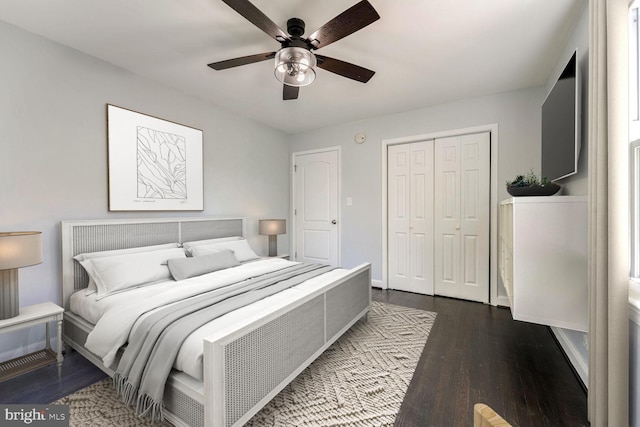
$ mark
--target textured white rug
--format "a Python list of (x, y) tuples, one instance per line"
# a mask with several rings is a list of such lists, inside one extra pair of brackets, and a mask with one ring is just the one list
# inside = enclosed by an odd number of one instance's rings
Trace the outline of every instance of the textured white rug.
[[(436, 317), (435, 313), (392, 305), (374, 302), (367, 321), (361, 320), (346, 333), (258, 413), (250, 421), (247, 426), (271, 426), (275, 427), (292, 426), (389, 426), (393, 424), (416, 366)], [(106, 379), (53, 403), (70, 404), (71, 426), (137, 426), (152, 425), (148, 420), (139, 418), (115, 396), (110, 379)]]

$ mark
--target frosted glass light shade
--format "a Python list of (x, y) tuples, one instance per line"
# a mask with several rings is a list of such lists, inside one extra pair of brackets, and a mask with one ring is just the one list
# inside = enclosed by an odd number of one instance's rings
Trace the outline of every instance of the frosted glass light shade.
[(26, 232), (0, 232), (0, 270), (12, 269), (34, 265), (42, 262), (42, 232), (37, 232), (30, 231)]
[(286, 233), (286, 220), (282, 219), (269, 219), (265, 220), (259, 220), (259, 234), (264, 235), (277, 235)]
[(314, 81), (316, 76), (315, 69), (317, 63), (315, 55), (310, 51), (304, 48), (296, 47), (286, 47), (277, 52), (275, 58), (275, 69), (274, 73), (277, 79), (282, 83), (291, 86), (299, 87), (309, 85)]

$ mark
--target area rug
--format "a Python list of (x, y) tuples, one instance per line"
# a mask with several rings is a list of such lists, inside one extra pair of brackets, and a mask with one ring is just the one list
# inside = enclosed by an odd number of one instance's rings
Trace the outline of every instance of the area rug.
[[(368, 319), (359, 321), (246, 424), (253, 427), (264, 426), (282, 427), (287, 426), (331, 427), (346, 426), (392, 426), (401, 404), (416, 366), (436, 317), (435, 313), (377, 302), (373, 302)], [(70, 426), (149, 426), (171, 425), (167, 423), (151, 423), (148, 419), (137, 417), (132, 408), (123, 404), (115, 395), (110, 379), (105, 379), (55, 402), (70, 405)]]

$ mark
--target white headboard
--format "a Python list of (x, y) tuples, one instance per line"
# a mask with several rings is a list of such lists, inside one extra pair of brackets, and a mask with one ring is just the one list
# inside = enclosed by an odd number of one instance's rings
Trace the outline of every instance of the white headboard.
[(156, 245), (175, 242), (180, 243), (197, 240), (234, 236), (245, 236), (245, 219), (240, 217), (230, 218), (216, 218), (206, 217), (192, 218), (183, 218), (124, 219), (112, 220), (61, 221), (62, 255), (62, 300), (65, 309), (69, 309), (69, 301), (72, 293), (87, 286), (88, 282), (88, 277), (82, 266), (72, 258), (77, 254), (93, 252)]

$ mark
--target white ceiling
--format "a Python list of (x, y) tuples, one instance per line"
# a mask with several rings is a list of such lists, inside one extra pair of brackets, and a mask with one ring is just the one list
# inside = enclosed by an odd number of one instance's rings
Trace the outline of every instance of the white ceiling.
[[(365, 85), (320, 69), (312, 86), (301, 88), (299, 100), (282, 101), (282, 85), (274, 78), (271, 60), (221, 71), (210, 70), (207, 63), (279, 49), (280, 45), (220, 0), (1, 0), (0, 19), (148, 78), (290, 133), (510, 90), (543, 85), (553, 68), (586, 0), (369, 0), (382, 18), (359, 31), (317, 52), (377, 71), (375, 76)], [(298, 17), (306, 22), (306, 36), (359, 0), (306, 1), (302, 0), (251, 0), (254, 4), (285, 31), (287, 18)]]

